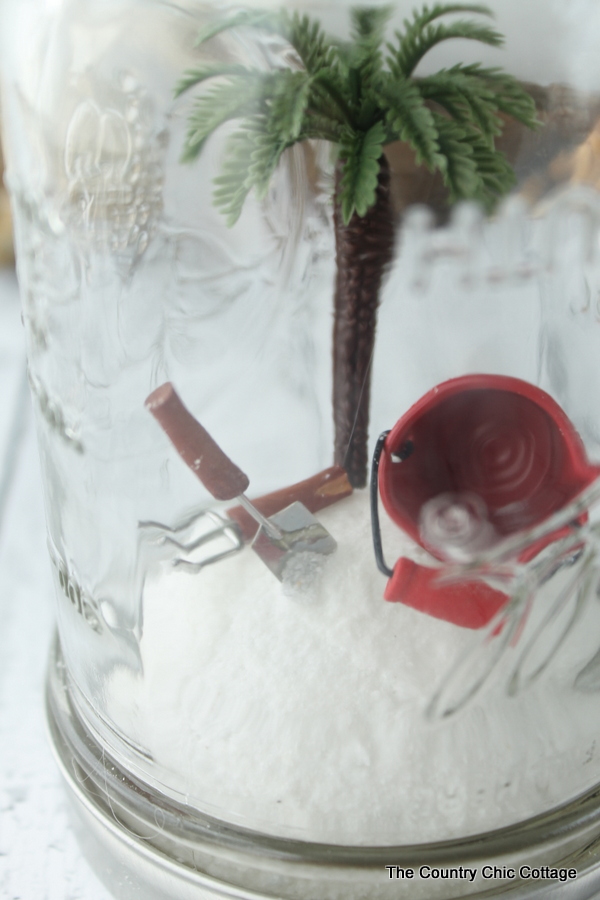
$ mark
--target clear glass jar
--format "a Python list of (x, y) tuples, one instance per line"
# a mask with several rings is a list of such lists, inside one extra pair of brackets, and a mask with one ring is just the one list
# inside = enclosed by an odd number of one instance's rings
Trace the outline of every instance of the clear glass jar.
[[(352, 7), (345, 2), (287, 5), (287, 21), (276, 4), (260, 3), (262, 17), (195, 42), (210, 23), (241, 12), (235, 5), (147, 0), (3, 0), (3, 107), (8, 184), (14, 208), (19, 273), (45, 490), (49, 549), (55, 577), (59, 642), (48, 679), (51, 728), (67, 778), (74, 764), (91, 793), (71, 781), (85, 815), (131, 851), (125, 865), (141, 867), (140, 847), (194, 897), (210, 890), (210, 877), (252, 891), (285, 897), (363, 896), (455, 896), (506, 887), (511, 877), (484, 879), (481, 862), (578, 865), (579, 886), (593, 884), (595, 859), (578, 859), (598, 822), (598, 576), (600, 261), (598, 13), (591, 3), (495, 2), (496, 28), (507, 40), (446, 40), (426, 54), (414, 81), (426, 104), (406, 93), (402, 127), (359, 104), (357, 83), (369, 77), (360, 56), (345, 57)], [(436, 72), (476, 63), (501, 68), (524, 85), (540, 123), (533, 129), (505, 113), (496, 145), (516, 181), (495, 209), (450, 203), (442, 178), (420, 163), (408, 139), (415, 128), (433, 167), (463, 164), (470, 179), (497, 163), (478, 142), (456, 151), (447, 114), (482, 122), (502, 93), (494, 74), (464, 68), (450, 87)], [(308, 78), (289, 37), (295, 10), (321, 22), (343, 63), (344, 83)], [(294, 139), (269, 169), (250, 130), (232, 157), (236, 108), (244, 97), (255, 118), (276, 107)], [(422, 877), (408, 885), (387, 874), (386, 863), (407, 867), (473, 864), (476, 880)], [(221, 78), (174, 95), (184, 71), (220, 66)], [(228, 203), (233, 225), (213, 201), (213, 179), (239, 177)], [(413, 4), (397, 1), (389, 11), (385, 34), (393, 42)], [(364, 152), (361, 188), (345, 190), (353, 153)], [(274, 523), (255, 524), (244, 510), (244, 491)], [(309, 124), (301, 124), (303, 90), (320, 98)], [(184, 153), (205, 127), (211, 132), (193, 162), (181, 161)], [(535, 883), (525, 875), (512, 886), (525, 897)], [(264, 166), (251, 191), (240, 179)], [(369, 137), (351, 147), (350, 127)], [(484, 12), (459, 15), (488, 26)], [(370, 89), (384, 108), (387, 87)], [(432, 27), (457, 20), (441, 13)], [(354, 30), (373, 21), (365, 12)]]

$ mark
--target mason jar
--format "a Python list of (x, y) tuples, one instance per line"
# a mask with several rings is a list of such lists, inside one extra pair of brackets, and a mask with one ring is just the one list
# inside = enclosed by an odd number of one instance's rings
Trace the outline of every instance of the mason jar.
[(117, 897), (313, 900), (513, 896), (592, 897), (599, 888), (600, 634), (598, 513), (600, 461), (600, 14), (591, 0), (496, 0), (487, 8), (305, 2), (243, 4), (172, 0), (2, 0), (2, 106), (8, 186), (14, 211), (19, 278), (41, 461), (57, 626), (48, 672), (47, 707), (51, 738), (80, 826), (82, 847)]

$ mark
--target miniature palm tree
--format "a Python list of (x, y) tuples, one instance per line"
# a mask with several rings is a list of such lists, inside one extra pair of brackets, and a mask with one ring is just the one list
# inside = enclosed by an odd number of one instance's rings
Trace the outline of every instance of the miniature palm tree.
[(198, 45), (227, 29), (252, 28), (282, 37), (295, 51), (289, 67), (263, 71), (229, 63), (186, 71), (176, 90), (177, 95), (210, 79), (220, 79), (196, 99), (189, 123), (183, 159), (190, 162), (199, 155), (208, 137), (227, 120), (240, 119), (239, 129), (230, 136), (221, 175), (215, 179), (214, 202), (234, 225), (250, 190), (263, 199), (284, 150), (299, 142), (313, 139), (329, 141), (336, 149), (334, 217), (337, 271), (334, 306), (333, 364), (333, 402), (335, 437), (335, 462), (345, 467), (355, 488), (366, 484), (370, 378), (380, 286), (393, 251), (396, 223), (390, 191), (390, 172), (384, 149), (389, 142), (406, 141), (414, 150), (417, 163), (441, 172), (451, 200), (474, 199), (488, 209), (514, 185), (514, 173), (505, 158), (493, 145), (503, 126), (503, 113), (533, 128), (536, 124), (534, 102), (514, 78), (497, 68), (459, 64), (426, 77), (415, 77), (414, 71), (429, 49), (450, 38), (467, 38), (500, 47), (504, 38), (494, 29), (473, 19), (437, 21), (448, 13), (492, 14), (486, 6), (456, 4), (425, 6), (404, 23), (404, 32), (396, 32), (393, 43), (384, 44), (384, 30), (392, 11), (389, 7), (351, 10), (351, 42), (344, 43), (327, 37), (317, 22), (294, 12), (243, 11), (213, 23), (199, 35)]

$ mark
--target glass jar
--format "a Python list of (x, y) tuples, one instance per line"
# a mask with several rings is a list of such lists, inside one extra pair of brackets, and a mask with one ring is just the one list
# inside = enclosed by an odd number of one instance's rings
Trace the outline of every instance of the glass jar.
[[(481, 8), (412, 18), (410, 2), (355, 12), (346, 2), (237, 5), (155, 0), (3, 0), (3, 108), (8, 185), (12, 196), (31, 385), (36, 413), (59, 629), (48, 680), (49, 720), (57, 755), (90, 839), (112, 856), (113, 890), (166, 896), (391, 897), (452, 897), (498, 893), (591, 896), (597, 883), (594, 843), (600, 828), (598, 544), (600, 259), (598, 13), (591, 3), (494, 2), (495, 24)], [(313, 22), (320, 22), (331, 48), (321, 43)]]

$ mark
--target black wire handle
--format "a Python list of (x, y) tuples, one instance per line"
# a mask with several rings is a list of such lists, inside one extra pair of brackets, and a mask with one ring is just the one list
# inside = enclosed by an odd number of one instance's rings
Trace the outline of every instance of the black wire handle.
[(379, 465), (384, 443), (390, 431), (388, 430), (381, 433), (378, 439), (374, 452), (371, 471), (370, 492), (371, 518), (373, 543), (376, 562), (379, 570), (389, 578), (393, 575), (393, 571), (386, 565), (383, 554), (378, 507), (378, 477)]

